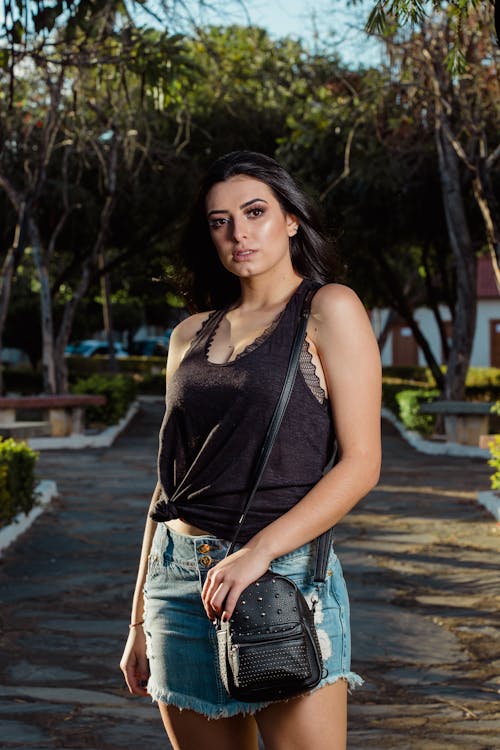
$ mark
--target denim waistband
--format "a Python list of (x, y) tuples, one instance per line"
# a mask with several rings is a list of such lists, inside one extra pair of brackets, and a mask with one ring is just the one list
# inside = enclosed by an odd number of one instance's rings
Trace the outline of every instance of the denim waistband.
[[(230, 541), (211, 535), (190, 535), (177, 532), (168, 527), (166, 523), (160, 523), (166, 537), (164, 541), (166, 554), (173, 560), (177, 560), (187, 566), (198, 567), (208, 567), (224, 558), (230, 545)], [(309, 557), (315, 554), (316, 546), (316, 541), (305, 544), (275, 559), (273, 563), (286, 562), (291, 562), (295, 559)], [(236, 545), (237, 550), (243, 545)]]

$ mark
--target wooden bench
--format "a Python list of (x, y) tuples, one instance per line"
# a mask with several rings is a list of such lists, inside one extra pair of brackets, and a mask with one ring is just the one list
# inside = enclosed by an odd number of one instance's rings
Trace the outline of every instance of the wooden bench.
[[(85, 425), (84, 418), (85, 407), (92, 406), (103, 406), (106, 402), (106, 397), (97, 395), (69, 395), (48, 395), (26, 396), (0, 397), (0, 435), (4, 437), (17, 437), (24, 438), (47, 433), (54, 437), (64, 436), (83, 433)], [(38, 422), (17, 420), (17, 410), (39, 411), (43, 412), (43, 421)]]
[(478, 446), (480, 435), (488, 433), (491, 410), (493, 403), (460, 401), (436, 401), (420, 404), (420, 413), (425, 414), (444, 415), (445, 434), (448, 440), (457, 443)]

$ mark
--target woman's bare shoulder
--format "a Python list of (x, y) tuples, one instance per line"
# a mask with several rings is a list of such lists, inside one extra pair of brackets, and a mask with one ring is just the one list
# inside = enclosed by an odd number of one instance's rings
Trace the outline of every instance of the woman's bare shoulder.
[(172, 332), (169, 343), (169, 350), (167, 362), (167, 382), (179, 366), (184, 356), (188, 350), (194, 338), (210, 315), (210, 312), (203, 312), (192, 315), (186, 318), (177, 325)]
[(330, 283), (321, 287), (316, 293), (313, 299), (311, 307), (311, 312), (312, 316), (324, 322), (331, 320), (337, 320), (351, 314), (356, 316), (360, 314), (366, 315), (366, 311), (362, 302), (354, 290), (347, 286), (339, 283)]
[(196, 313), (184, 319), (173, 329), (170, 341), (171, 344), (182, 346), (191, 343), (192, 340), (196, 335), (204, 323), (212, 313), (210, 311), (204, 312)]

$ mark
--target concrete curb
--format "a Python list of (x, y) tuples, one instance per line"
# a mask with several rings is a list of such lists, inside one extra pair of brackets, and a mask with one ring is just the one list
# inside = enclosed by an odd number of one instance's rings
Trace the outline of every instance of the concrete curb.
[(59, 495), (56, 483), (51, 480), (43, 480), (37, 486), (35, 491), (38, 497), (35, 505), (28, 514), (20, 512), (9, 525), (0, 530), (0, 557), (2, 556), (7, 547), (29, 528), (39, 515), (43, 512), (50, 501)]
[(424, 439), (416, 432), (407, 430), (404, 426), (389, 409), (382, 407), (382, 417), (393, 424), (404, 439), (413, 447), (420, 452), (431, 455), (445, 455), (461, 457), (488, 458), (490, 454), (488, 449), (479, 448), (478, 446), (470, 446), (449, 442), (436, 442)]
[(139, 401), (135, 400), (130, 406), (126, 414), (118, 423), (107, 428), (98, 434), (93, 435), (89, 434), (73, 435), (65, 437), (50, 437), (30, 438), (26, 440), (30, 447), (35, 450), (50, 450), (96, 448), (103, 448), (110, 447), (119, 434), (125, 429), (140, 408)]
[(500, 496), (496, 493), (492, 491), (486, 491), (482, 492), (478, 492), (478, 502), (482, 505), (492, 514), (496, 521), (500, 521)]
[[(97, 435), (76, 435), (59, 438), (46, 437), (42, 438), (32, 438), (25, 441), (35, 450), (50, 450), (110, 447), (116, 438), (127, 426), (140, 408), (141, 397), (129, 407), (126, 415), (117, 423)], [(43, 480), (37, 486), (35, 491), (39, 496), (35, 505), (27, 515), (23, 513), (18, 514), (10, 524), (0, 530), (0, 558), (6, 548), (28, 529), (52, 499), (58, 496), (58, 491), (56, 483), (50, 480)], [(151, 397), (151, 400), (165, 400), (161, 398)]]
[[(448, 455), (460, 457), (470, 457), (489, 458), (490, 454), (489, 449), (484, 449), (474, 446), (466, 446), (448, 442), (440, 443), (426, 440), (422, 438), (415, 432), (406, 430), (402, 423), (399, 421), (391, 411), (384, 407), (382, 410), (382, 418), (393, 424), (403, 438), (413, 447), (420, 452), (431, 455)], [(496, 493), (492, 491), (478, 491), (477, 496), (477, 502), (485, 507), (492, 515), (496, 521), (500, 521), (500, 496)]]

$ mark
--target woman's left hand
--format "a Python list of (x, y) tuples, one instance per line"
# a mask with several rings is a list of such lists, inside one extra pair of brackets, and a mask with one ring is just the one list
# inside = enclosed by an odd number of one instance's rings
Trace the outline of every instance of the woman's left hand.
[(202, 592), (202, 601), (208, 617), (212, 620), (218, 617), (227, 620), (231, 617), (237, 601), (242, 591), (267, 571), (271, 561), (263, 556), (261, 550), (257, 551), (249, 547), (242, 547), (241, 549), (230, 555), (209, 570)]

